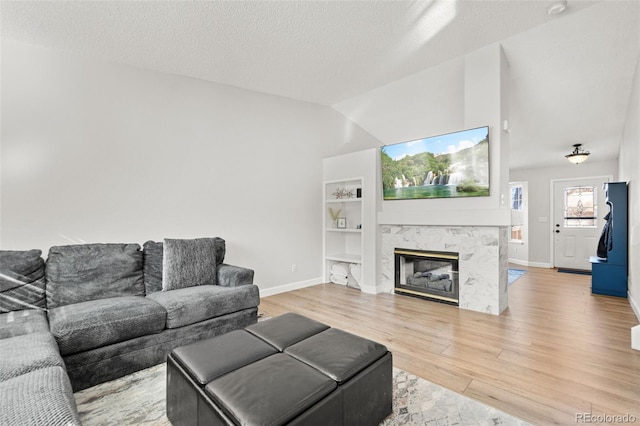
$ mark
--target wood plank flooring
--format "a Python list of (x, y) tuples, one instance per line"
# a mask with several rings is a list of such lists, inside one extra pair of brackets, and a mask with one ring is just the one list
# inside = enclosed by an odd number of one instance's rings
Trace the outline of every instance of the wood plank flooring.
[[(325, 284), (262, 298), (260, 312), (272, 317), (287, 312), (297, 312), (333, 326), (384, 343), (393, 353), (394, 365), (432, 382), (482, 402), (536, 425), (587, 423), (576, 416), (588, 413), (598, 416), (630, 415), (640, 425), (640, 352), (630, 348), (630, 328), (638, 323), (627, 299), (592, 295), (590, 291), (590, 276), (560, 273), (553, 269), (530, 268), (513, 266), (528, 271), (509, 288), (509, 308), (500, 316), (460, 310), (456, 307), (401, 295), (383, 294), (371, 295), (339, 285)], [(599, 423), (611, 425), (611, 417)]]

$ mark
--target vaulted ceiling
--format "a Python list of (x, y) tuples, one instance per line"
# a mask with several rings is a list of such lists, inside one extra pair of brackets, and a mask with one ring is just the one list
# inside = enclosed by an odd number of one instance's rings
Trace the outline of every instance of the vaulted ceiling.
[(6, 38), (142, 68), (191, 77), (329, 106), (494, 43), (502, 42), (512, 78), (511, 121), (530, 140), (540, 141), (533, 147), (512, 136), (511, 164), (513, 168), (546, 166), (562, 159), (573, 143), (581, 142), (593, 153), (592, 158), (602, 160), (616, 158), (640, 47), (640, 1), (569, 1), (567, 10), (559, 15), (547, 15), (544, 10), (552, 2), (499, 0), (473, 1), (436, 0), (416, 1), (193, 1), (20, 1), (0, 3), (1, 36)]

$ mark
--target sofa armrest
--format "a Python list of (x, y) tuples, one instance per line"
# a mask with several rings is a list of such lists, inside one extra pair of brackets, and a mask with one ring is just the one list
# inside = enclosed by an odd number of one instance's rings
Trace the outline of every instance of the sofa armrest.
[(248, 284), (253, 284), (254, 271), (252, 269), (221, 263), (223, 264), (218, 265), (217, 272), (217, 284), (226, 287), (235, 287)]

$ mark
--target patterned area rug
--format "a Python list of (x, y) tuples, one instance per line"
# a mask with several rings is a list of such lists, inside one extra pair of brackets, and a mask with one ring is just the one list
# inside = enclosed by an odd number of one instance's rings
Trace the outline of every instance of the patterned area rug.
[[(162, 426), (171, 424), (165, 416), (166, 363), (75, 393), (75, 397), (82, 422), (85, 426), (98, 425), (155, 425)], [(399, 369), (394, 368), (393, 389), (394, 387), (393, 412), (381, 425), (386, 426), (413, 425), (435, 425), (439, 426), (458, 425), (528, 425), (522, 421), (486, 405), (443, 388)]]

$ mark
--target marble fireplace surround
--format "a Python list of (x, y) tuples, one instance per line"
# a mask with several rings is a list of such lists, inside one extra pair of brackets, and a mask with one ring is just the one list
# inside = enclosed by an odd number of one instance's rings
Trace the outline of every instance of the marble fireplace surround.
[[(381, 249), (380, 292), (394, 292), (394, 248), (457, 252), (459, 255), (459, 308), (498, 315), (508, 307), (508, 226), (441, 226), (419, 225), (390, 225), (384, 224), (379, 227)], [(438, 303), (426, 301), (424, 303)]]

